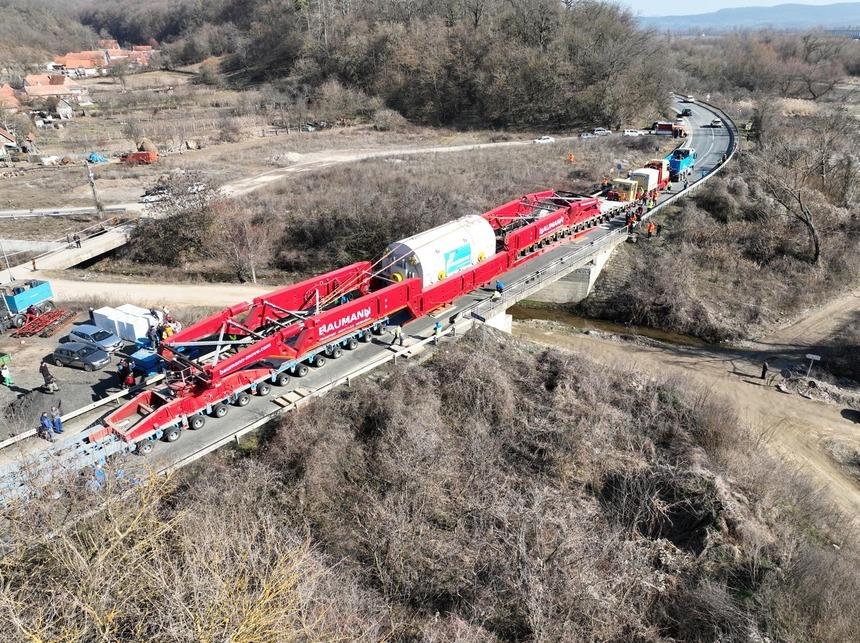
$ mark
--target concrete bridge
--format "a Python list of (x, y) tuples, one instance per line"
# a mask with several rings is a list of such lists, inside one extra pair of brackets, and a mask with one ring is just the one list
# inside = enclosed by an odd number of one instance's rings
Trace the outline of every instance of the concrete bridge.
[[(134, 458), (126, 464), (143, 474), (169, 471), (185, 465), (327, 392), (385, 364), (416, 355), (433, 339), (433, 328), (437, 322), (442, 322), (445, 336), (459, 334), (478, 324), (486, 324), (510, 332), (512, 319), (506, 312), (509, 307), (526, 298), (560, 302), (578, 301), (587, 295), (614, 248), (627, 240), (628, 234), (623, 217), (616, 217), (576, 241), (553, 249), (502, 276), (505, 288), (501, 299), (493, 299), (491, 289), (482, 289), (465, 295), (441, 312), (414, 321), (405, 328), (406, 341), (403, 347), (393, 345), (387, 336), (376, 338), (319, 369), (312, 369), (305, 378), (293, 378), (271, 398), (256, 398), (246, 407), (232, 407), (225, 419), (211, 419), (204, 430), (183, 432), (180, 440), (170, 444), (159, 444), (147, 458)], [(690, 106), (694, 110), (689, 145), (698, 151), (697, 178), (686, 191), (677, 183), (661, 197), (646, 218), (702, 186), (720, 170), (723, 155), (731, 157), (735, 150), (736, 130), (730, 118), (713, 107), (698, 103)], [(74, 433), (92, 425), (104, 413), (98, 402), (63, 419), (77, 418), (65, 426), (69, 434), (64, 443), (46, 447), (42, 441), (25, 439), (35, 431), (5, 441), (9, 446), (0, 450), (1, 487), (16, 490), (20, 474), (32, 469), (42, 472), (54, 462), (67, 462), (75, 457), (71, 443), (75, 440)], [(106, 247), (123, 245), (130, 228), (118, 226), (82, 243), (82, 248), (65, 249), (56, 254), (68, 253), (69, 259), (55, 260), (54, 266), (79, 263), (84, 256), (94, 257)], [(728, 127), (711, 128), (710, 121), (719, 116)], [(118, 393), (105, 399), (116, 404), (125, 393)], [(396, 315), (390, 323), (401, 323)], [(32, 268), (21, 265), (13, 270)], [(82, 460), (72, 466), (85, 466)], [(49, 256), (38, 260), (48, 262)]]
[[(65, 270), (101, 256), (126, 244), (135, 226), (134, 222), (116, 225), (106, 224), (90, 231), (90, 235), (81, 237), (80, 247), (73, 243), (70, 245), (65, 242), (51, 242), (42, 244), (43, 250), (30, 261), (11, 267), (11, 272), (19, 278), (28, 277), (34, 270)], [(38, 250), (39, 246), (30, 246), (29, 250)]]

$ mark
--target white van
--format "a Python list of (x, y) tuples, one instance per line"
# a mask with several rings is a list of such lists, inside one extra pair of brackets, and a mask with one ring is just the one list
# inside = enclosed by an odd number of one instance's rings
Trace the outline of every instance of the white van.
[(641, 131), (633, 129), (626, 129), (624, 130), (623, 131), (622, 136), (628, 137), (626, 136), (632, 137), (644, 135)]

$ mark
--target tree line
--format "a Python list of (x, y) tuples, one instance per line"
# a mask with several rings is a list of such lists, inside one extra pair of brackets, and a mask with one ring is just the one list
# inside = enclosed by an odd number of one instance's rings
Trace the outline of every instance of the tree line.
[(131, 42), (163, 41), (166, 60), (175, 65), (198, 62), (210, 56), (223, 56), (222, 70), (236, 83), (270, 82), (289, 95), (311, 102), (326, 81), (377, 97), (413, 122), (484, 126), (535, 126), (559, 128), (585, 123), (615, 126), (629, 122), (635, 113), (661, 108), (667, 101), (667, 52), (663, 38), (639, 29), (632, 12), (617, 5), (593, 1), (557, 3), (546, 0), (468, 0), (391, 3), (367, 0), (349, 2), (225, 0), (210, 3), (162, 2), (135, 3), (117, 0), (84, 8), (80, 20), (94, 29)]

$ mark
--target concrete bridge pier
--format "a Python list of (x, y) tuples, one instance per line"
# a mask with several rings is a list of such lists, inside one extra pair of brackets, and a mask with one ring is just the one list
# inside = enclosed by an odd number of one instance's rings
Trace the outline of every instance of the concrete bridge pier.
[(508, 314), (503, 310), (492, 317), (487, 318), (486, 325), (509, 334), (512, 334), (512, 315)]
[(550, 303), (577, 303), (584, 299), (591, 291), (597, 278), (611, 255), (615, 245), (594, 256), (591, 262), (546, 286), (538, 292), (531, 294), (528, 298), (535, 301)]

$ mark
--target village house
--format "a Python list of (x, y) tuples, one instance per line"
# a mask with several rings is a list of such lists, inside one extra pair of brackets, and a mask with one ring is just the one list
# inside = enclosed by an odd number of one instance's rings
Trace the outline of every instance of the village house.
[(67, 76), (74, 77), (88, 77), (100, 75), (100, 70), (106, 66), (108, 61), (105, 53), (101, 51), (81, 51), (55, 57), (54, 61), (47, 66), (49, 71), (55, 71)]
[(92, 77), (107, 74), (110, 67), (123, 64), (132, 67), (148, 67), (154, 51), (151, 45), (136, 45), (130, 50), (121, 49), (115, 40), (99, 40), (99, 50), (92, 50), (68, 53), (62, 56), (55, 57), (54, 61), (46, 65), (47, 71), (74, 78)]
[(62, 75), (42, 75), (32, 74), (24, 77), (24, 93), (28, 98), (33, 99), (55, 97), (64, 99), (71, 104), (88, 105), (92, 103), (87, 89), (76, 83), (69, 77)]
[(68, 120), (74, 118), (74, 108), (66, 99), (59, 99), (53, 108), (53, 112), (60, 120)]
[(20, 102), (14, 89), (9, 84), (0, 84), (0, 109), (4, 110), (11, 113), (16, 113), (20, 107)]
[(9, 151), (18, 151), (18, 146), (15, 135), (8, 131), (0, 127), (0, 158), (7, 158)]

